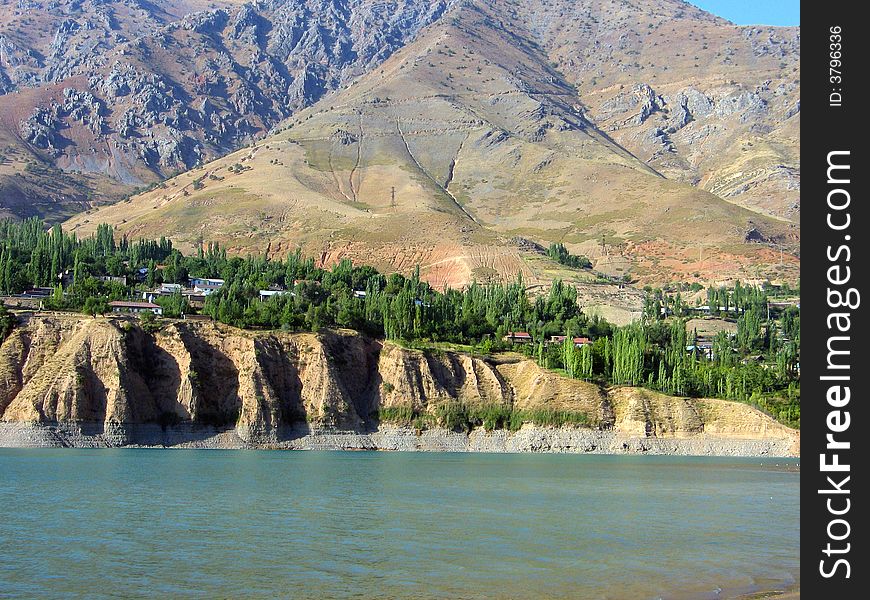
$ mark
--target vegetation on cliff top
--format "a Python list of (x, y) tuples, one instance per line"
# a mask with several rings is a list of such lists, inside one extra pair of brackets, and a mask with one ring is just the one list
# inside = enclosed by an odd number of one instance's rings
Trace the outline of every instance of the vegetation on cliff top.
[(461, 403), (446, 403), (435, 408), (434, 414), (424, 413), (409, 406), (381, 407), (374, 416), (380, 421), (397, 423), (413, 427), (419, 431), (438, 426), (457, 431), (468, 431), (481, 426), (488, 431), (503, 429), (518, 431), (525, 422), (541, 426), (559, 427), (565, 425), (586, 426), (589, 422), (589, 417), (585, 412), (550, 409), (537, 409), (523, 410), (512, 406), (492, 404), (480, 406), (472, 406)]
[[(55, 293), (46, 300), (47, 307), (59, 310), (82, 310), (91, 314), (106, 311), (107, 301), (131, 299), (161, 283), (187, 283), (189, 277), (218, 277), (226, 281), (221, 289), (206, 298), (203, 312), (218, 321), (238, 327), (314, 331), (328, 326), (356, 329), (372, 336), (424, 345), (445, 342), (470, 345), (483, 354), (506, 349), (521, 350), (547, 368), (560, 370), (565, 376), (608, 384), (643, 385), (672, 395), (717, 397), (750, 403), (792, 427), (800, 424), (799, 361), (800, 336), (799, 309), (790, 307), (770, 318), (766, 292), (760, 288), (709, 289), (709, 311), (736, 319), (736, 336), (721, 331), (706, 350), (700, 346), (696, 333), (687, 331), (686, 318), (692, 309), (679, 296), (650, 289), (642, 322), (620, 328), (581, 312), (576, 289), (555, 280), (546, 293), (530, 296), (521, 277), (510, 283), (483, 285), (473, 283), (464, 289), (438, 291), (420, 279), (418, 270), (410, 278), (397, 273), (383, 275), (370, 266), (355, 266), (346, 260), (324, 270), (297, 251), (281, 261), (262, 257), (231, 257), (215, 243), (201, 247), (195, 256), (184, 256), (167, 240), (116, 241), (111, 226), (100, 226), (94, 236), (80, 240), (56, 227), (47, 232), (40, 221), (33, 219), (20, 223), (0, 222), (0, 291), (19, 292), (32, 285), (55, 286)], [(443, 417), (460, 423), (512, 423), (517, 416), (464, 414)], [(168, 317), (191, 311), (181, 294), (159, 299)], [(517, 330), (529, 333), (529, 343), (516, 345), (504, 339)], [(131, 285), (96, 279), (107, 276), (126, 276)], [(572, 336), (585, 336), (591, 343), (576, 344)], [(280, 292), (265, 298), (258, 292), (268, 289)], [(568, 336), (554, 343), (552, 336)]]

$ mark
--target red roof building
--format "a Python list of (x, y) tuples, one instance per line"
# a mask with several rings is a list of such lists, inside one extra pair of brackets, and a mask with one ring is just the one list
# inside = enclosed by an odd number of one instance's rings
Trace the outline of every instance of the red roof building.
[(509, 332), (502, 340), (506, 341), (524, 343), (531, 343), (533, 340), (532, 336), (526, 332), (517, 331), (519, 332)]

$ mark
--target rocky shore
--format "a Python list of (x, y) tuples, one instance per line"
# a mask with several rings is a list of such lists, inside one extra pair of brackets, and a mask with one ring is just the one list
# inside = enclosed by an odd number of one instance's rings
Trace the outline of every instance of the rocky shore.
[(621, 454), (723, 456), (765, 456), (784, 457), (796, 455), (793, 441), (788, 439), (740, 439), (703, 435), (684, 438), (658, 438), (633, 436), (618, 432), (573, 427), (551, 428), (526, 425), (514, 433), (504, 430), (488, 431), (480, 428), (468, 433), (437, 428), (420, 432), (408, 427), (387, 425), (370, 432), (345, 431), (329, 428), (287, 427), (272, 435), (260, 436), (241, 429), (207, 427), (188, 424), (166, 427), (154, 424), (118, 424), (114, 425), (54, 423), (50, 424), (0, 423), (0, 447), (73, 447), (77, 448), (130, 447), (221, 449), (266, 449), (356, 451), (360, 450), (446, 452)]

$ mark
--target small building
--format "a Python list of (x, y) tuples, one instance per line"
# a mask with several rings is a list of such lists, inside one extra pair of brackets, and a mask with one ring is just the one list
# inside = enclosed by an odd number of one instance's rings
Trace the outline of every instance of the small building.
[[(588, 344), (592, 343), (590, 339), (585, 337), (573, 337), (572, 340), (575, 347), (581, 347)], [(552, 335), (550, 338), (550, 344), (559, 344), (564, 343), (568, 336), (562, 335)]]
[(223, 282), (219, 283), (199, 283), (193, 286), (194, 291), (198, 292), (203, 295), (206, 296), (219, 291), (223, 286)]
[(193, 287), (209, 285), (221, 287), (225, 284), (225, 280), (217, 278), (189, 278), (189, 285)]
[(507, 341), (514, 343), (533, 343), (533, 338), (529, 333), (525, 332), (517, 331), (519, 332), (509, 332), (502, 340)]
[(113, 301), (108, 303), (111, 310), (116, 313), (137, 313), (150, 312), (156, 315), (162, 315), (163, 311), (162, 307), (160, 305), (149, 302), (121, 301)]
[(159, 292), (162, 294), (170, 294), (181, 293), (184, 287), (180, 284), (174, 283), (163, 283), (160, 285)]
[(274, 296), (278, 296), (285, 295), (295, 296), (295, 293), (284, 290), (280, 290), (269, 289), (265, 290), (259, 290), (259, 297), (260, 301), (264, 301)]
[(127, 284), (127, 276), (112, 276), (106, 275), (104, 276), (99, 276), (95, 277), (96, 280), (107, 283), (117, 283), (126, 286)]
[(185, 320), (196, 321), (213, 321), (212, 317), (208, 315), (198, 314), (193, 314), (183, 313), (181, 318)]
[(364, 299), (368, 293), (364, 290), (353, 290), (353, 296), (356, 298)]
[(696, 352), (708, 359), (712, 360), (714, 355), (713, 350), (713, 345), (711, 342), (699, 341), (695, 344), (686, 345), (686, 351), (688, 354), (692, 354)]

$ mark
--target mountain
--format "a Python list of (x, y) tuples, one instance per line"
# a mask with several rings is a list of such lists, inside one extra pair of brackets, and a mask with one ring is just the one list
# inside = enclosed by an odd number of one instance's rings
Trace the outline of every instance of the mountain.
[[(346, 256), (402, 270), (420, 262), (431, 281), (452, 285), (522, 272), (533, 281), (562, 276), (584, 281), (589, 274), (565, 271), (542, 258), (541, 247), (555, 240), (592, 257), (597, 271), (643, 281), (745, 278), (797, 279), (799, 230), (799, 29), (737, 26), (678, 0), (462, 0), (424, 1), (324, 0), (198, 1), (0, 0), (0, 216), (40, 215), (87, 233), (98, 220), (107, 220), (132, 235), (171, 235), (191, 247), (201, 238), (221, 240), (235, 250), (282, 252), (300, 246), (327, 262)], [(151, 190), (108, 207), (143, 186)]]
[[(297, 247), (327, 263), (346, 257), (388, 269), (409, 269), (420, 263), (423, 276), (437, 285), (462, 285), (473, 279), (513, 278), (519, 270), (531, 282), (563, 275), (553, 263), (541, 258), (540, 246), (558, 240), (574, 252), (590, 255), (599, 271), (642, 281), (717, 279), (730, 276), (796, 278), (799, 231), (794, 223), (754, 212), (691, 184), (667, 177), (623, 146), (589, 116), (590, 110), (553, 58), (561, 38), (542, 25), (571, 18), (520, 12), (515, 3), (497, 2), (459, 2), (373, 70), (295, 114), (262, 141), (170, 179), (148, 193), (71, 219), (66, 226), (86, 235), (100, 222), (109, 222), (131, 237), (168, 235), (188, 249), (205, 240), (219, 239), (233, 251), (283, 254)], [(737, 29), (676, 2), (660, 2), (651, 16), (625, 3), (591, 3), (601, 15), (617, 6), (637, 19), (688, 20)]]
[(546, 51), (553, 65), (576, 90), (586, 117), (633, 154), (669, 178), (688, 182), (752, 210), (796, 223), (799, 219), (800, 32), (798, 27), (736, 26), (684, 2), (667, 1), (584, 0), (575, 2), (524, 2), (506, 6), (500, 25), (508, 28), (517, 22), (528, 23), (532, 34)]
[(167, 2), (80, 0), (1, 0), (0, 5), (0, 189), (0, 215), (21, 217), (39, 214), (57, 221), (87, 206), (117, 200), (135, 189), (235, 149), (262, 135), (276, 123), (376, 65), (443, 13), (447, 2), (423, 0), (345, 2), (341, 0), (269, 1), (261, 2), (173, 0)]

